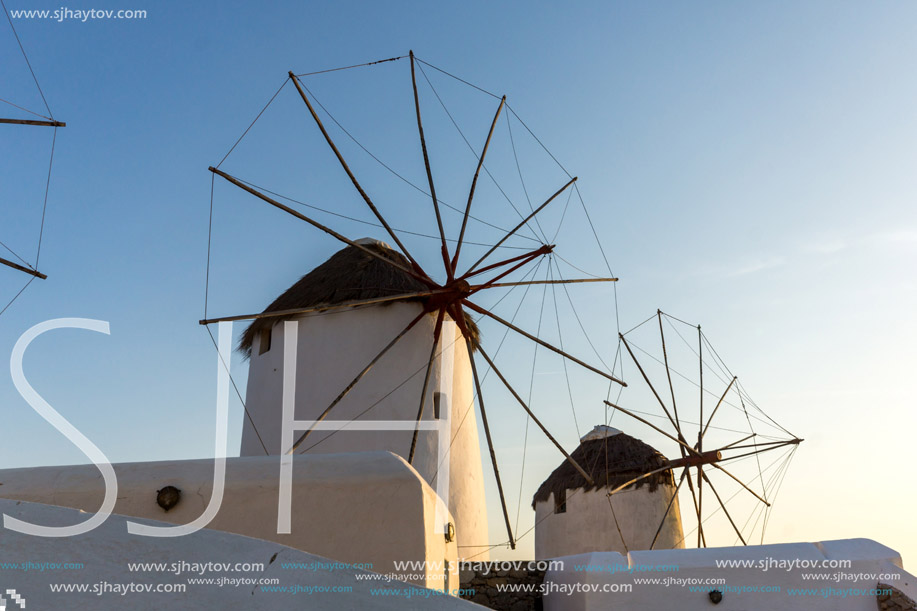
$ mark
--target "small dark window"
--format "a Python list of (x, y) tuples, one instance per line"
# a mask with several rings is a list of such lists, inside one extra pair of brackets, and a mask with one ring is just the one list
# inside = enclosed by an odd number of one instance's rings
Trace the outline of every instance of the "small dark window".
[(562, 489), (554, 492), (555, 508), (554, 512), (557, 514), (566, 512), (566, 489)]
[(433, 403), (434, 419), (441, 419), (441, 411), (442, 393), (437, 391), (433, 395)]
[(269, 351), (271, 347), (272, 332), (272, 328), (269, 327), (260, 331), (259, 351), (259, 355), (263, 354)]

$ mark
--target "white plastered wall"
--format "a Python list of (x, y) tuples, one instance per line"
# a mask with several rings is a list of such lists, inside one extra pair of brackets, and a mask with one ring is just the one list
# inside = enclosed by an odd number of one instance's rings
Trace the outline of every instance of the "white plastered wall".
[(677, 497), (666, 514), (666, 509), (674, 492), (674, 486), (660, 485), (653, 492), (648, 484), (635, 489), (626, 489), (616, 493), (609, 499), (605, 487), (590, 491), (566, 490), (566, 513), (556, 513), (553, 494), (544, 502), (536, 502), (535, 557), (542, 559), (601, 551), (617, 551), (625, 554), (628, 550), (649, 549), (659, 525), (664, 524), (653, 549), (684, 548), (684, 537)]
[[(457, 567), (456, 543), (448, 543), (436, 527), (437, 495), (402, 458), (386, 452), (295, 456), (293, 465), (292, 526), (290, 535), (277, 534), (279, 459), (274, 457), (227, 458), (225, 493), (218, 514), (206, 528), (277, 542), (306, 552), (349, 563), (371, 563), (374, 572), (387, 574), (395, 571), (394, 561), (429, 561), (428, 569), (414, 584), (445, 590), (443, 560)], [(212, 459), (114, 464), (119, 487), (114, 513), (187, 525), (203, 513), (212, 496), (214, 464)], [(95, 465), (77, 465), (0, 470), (0, 497), (96, 512), (101, 504), (105, 484)], [(156, 503), (157, 491), (171, 484), (182, 491), (180, 502), (167, 513)], [(458, 588), (454, 574), (449, 582), (452, 588)]]
[[(473, 384), (466, 346), (457, 325), (446, 317), (438, 356), (426, 395), (423, 420), (430, 422), (434, 419), (434, 393), (441, 393), (440, 416), (450, 418), (451, 433), (448, 448), (449, 479), (445, 487), (437, 486), (437, 477), (443, 458), (436, 431), (420, 431), (412, 465), (434, 489), (446, 490), (460, 552), (469, 556), (485, 550), (488, 540), (486, 508), (476, 415), (473, 406)], [(316, 420), (364, 367), (422, 311), (418, 303), (399, 303), (298, 317), (297, 370), (295, 412), (296, 420)], [(415, 422), (435, 324), (434, 314), (426, 316), (389, 350), (331, 411), (325, 420), (347, 421), (395, 420)], [(246, 418), (243, 425), (241, 456), (254, 456), (281, 453), (283, 345), (283, 324), (273, 326), (270, 349), (261, 354), (261, 337), (255, 338), (250, 361), (246, 405), (255, 426)], [(367, 451), (388, 451), (408, 459), (413, 431), (342, 431), (313, 431), (299, 449), (309, 454)], [(487, 559), (486, 552), (475, 559)]]

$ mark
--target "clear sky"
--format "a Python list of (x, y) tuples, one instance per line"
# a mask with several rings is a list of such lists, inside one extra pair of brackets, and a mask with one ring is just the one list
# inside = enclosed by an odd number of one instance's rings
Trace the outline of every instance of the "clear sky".
[[(0, 352), (8, 352), (24, 330), (49, 318), (78, 316), (110, 321), (111, 336), (65, 330), (34, 342), (25, 362), (30, 382), (116, 463), (212, 455), (215, 351), (197, 321), (202, 315), (211, 179), (207, 166), (216, 165), (292, 69), (299, 73), (397, 56), (413, 49), (420, 57), (507, 99), (567, 170), (576, 176), (618, 283), (621, 327), (629, 328), (659, 309), (699, 324), (761, 408), (806, 441), (796, 455), (767, 528), (769, 542), (868, 536), (899, 550), (912, 571), (917, 558), (913, 448), (917, 238), (917, 82), (912, 78), (917, 6), (912, 2), (632, 3), (353, 2), (195, 3), (106, 1), (68, 9), (146, 9), (145, 20), (15, 20), (53, 114), (69, 126), (59, 131), (41, 258), (47, 281), (36, 281), (0, 319)], [(338, 245), (223, 184), (217, 184), (209, 312), (217, 315), (259, 311), (294, 280), (335, 251)], [(259, 184), (325, 208), (368, 219), (289, 86), (222, 168)], [(413, 124), (407, 62), (307, 79), (314, 92), (357, 138), (417, 185), (425, 182)], [(50, 132), (4, 125), (0, 169), (0, 240), (34, 261)], [(531, 527), (530, 494), (560, 461), (554, 449), (531, 431), (521, 478), (524, 419), (506, 397), (491, 400), (512, 514), (521, 505), (520, 531)], [(0, 463), (8, 467), (84, 462), (85, 457), (28, 408), (6, 374), (0, 376), (0, 400), (6, 425)], [(574, 384), (577, 421), (573, 424), (558, 362), (545, 360), (534, 368), (549, 400), (534, 401), (566, 447), (604, 418), (601, 398), (587, 382)], [(423, 233), (435, 230), (427, 201), (334, 133), (393, 225)], [(427, 88), (422, 89), (437, 185), (446, 201), (463, 202), (475, 163)], [(483, 139), (496, 102), (427, 69), (428, 75), (476, 148)], [(0, 97), (39, 111), (43, 107), (6, 23), (0, 23)], [(615, 354), (615, 312), (610, 288), (594, 287), (573, 291), (585, 325), (604, 358)], [(566, 179), (517, 123), (511, 123), (532, 199), (541, 201)], [(558, 254), (594, 273), (606, 272), (587, 224), (574, 205), (557, 239)], [(507, 227), (514, 218), (492, 184), (481, 184), (481, 215)], [(505, 130), (493, 149), (494, 172), (515, 176)], [(349, 236), (386, 237), (374, 227), (323, 217)], [(437, 259), (436, 242), (415, 236), (405, 241), (433, 266)], [(0, 270), (0, 292), (11, 297), (24, 281), (16, 272)], [(42, 0), (6, 0), (9, 10), (61, 8)], [(569, 347), (591, 358), (568, 315)], [(536, 326), (541, 296), (533, 293), (524, 323)], [(492, 510), (491, 540), (501, 538), (499, 514)], [(232, 373), (244, 385), (247, 366), (240, 358)], [(522, 556), (531, 555), (531, 534), (520, 542)], [(476, 226), (476, 238), (492, 242), (494, 234)], [(507, 193), (518, 203), (526, 200), (516, 185)], [(627, 432), (652, 439), (634, 423)]]

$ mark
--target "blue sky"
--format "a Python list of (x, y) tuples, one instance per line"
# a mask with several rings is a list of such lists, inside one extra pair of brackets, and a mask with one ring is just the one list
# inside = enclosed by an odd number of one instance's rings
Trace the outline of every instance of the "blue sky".
[[(22, 331), (49, 318), (79, 316), (110, 321), (112, 336), (67, 330), (35, 341), (25, 363), (31, 384), (117, 462), (206, 456), (212, 451), (214, 349), (197, 321), (202, 315), (211, 176), (210, 172), (291, 70), (305, 72), (401, 55), (413, 48), (418, 56), (509, 99), (511, 105), (568, 170), (576, 176), (618, 283), (621, 325), (631, 327), (659, 309), (698, 323), (767, 414), (807, 440), (794, 460), (768, 530), (772, 542), (868, 536), (903, 552), (907, 564), (917, 553), (911, 514), (917, 493), (906, 485), (915, 409), (909, 388), (915, 363), (917, 287), (916, 83), (910, 78), (917, 8), (911, 3), (530, 3), (153, 3), (72, 5), (68, 8), (147, 9), (147, 19), (71, 21), (19, 19), (15, 23), (54, 114), (69, 125), (59, 131), (41, 259), (49, 280), (34, 284), (0, 319), (0, 350), (9, 351)], [(336, 244), (217, 183), (210, 314), (258, 311), (303, 273), (335, 251)], [(289, 86), (223, 167), (228, 171), (323, 207), (368, 219)], [(308, 86), (358, 138), (418, 185), (425, 181), (412, 122), (409, 78), (405, 61), (306, 80)], [(26, 203), (4, 208), (0, 239), (31, 257), (35, 249), (50, 132), (7, 126), (0, 175), (3, 197)], [(84, 457), (30, 410), (3, 374), (0, 395), (8, 431), (0, 456), (7, 467), (83, 462)], [(338, 133), (343, 150), (394, 226), (430, 232), (429, 202), (383, 171)], [(462, 202), (475, 164), (425, 88), (433, 163), (441, 198)], [(427, 70), (476, 147), (484, 135), (496, 102)], [(610, 288), (593, 287), (574, 293), (599, 352), (614, 356), (616, 330)], [(0, 23), (3, 98), (39, 110), (40, 100), (6, 23)], [(572, 215), (557, 238), (559, 254), (592, 272), (605, 272), (584, 218)], [(533, 200), (564, 184), (564, 176), (533, 141), (517, 141)], [(526, 530), (527, 497), (560, 459), (540, 438), (527, 448), (520, 523)], [(512, 509), (519, 503), (520, 440), (497, 442), (507, 464)], [(491, 184), (475, 200), (494, 222), (511, 225), (512, 216)], [(545, 404), (561, 441), (572, 448), (578, 436), (565, 403), (556, 414)], [(497, 403), (497, 426), (518, 431), (525, 425), (514, 405)], [(495, 169), (514, 175), (505, 131), (492, 152)], [(576, 411), (582, 430), (603, 420), (601, 405), (587, 400)], [(335, 227), (354, 237), (384, 237), (374, 229), (345, 221)], [(415, 237), (407, 243), (435, 264), (435, 243)], [(19, 290), (20, 276), (0, 270), (3, 295)], [(8, 9), (60, 7), (51, 3), (7, 1)], [(545, 380), (556, 373), (558, 363), (547, 361), (535, 369)], [(233, 374), (243, 382), (247, 365), (239, 360)], [(537, 302), (526, 324), (537, 325)], [(571, 348), (589, 348), (571, 336)]]

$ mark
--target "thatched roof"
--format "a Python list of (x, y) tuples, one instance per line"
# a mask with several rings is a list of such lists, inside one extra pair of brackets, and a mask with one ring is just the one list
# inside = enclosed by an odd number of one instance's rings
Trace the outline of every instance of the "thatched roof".
[[(668, 459), (654, 448), (640, 440), (623, 433), (619, 433), (600, 438), (587, 437), (575, 451), (571, 453), (571, 457), (590, 474), (596, 485), (592, 487), (568, 460), (564, 460), (541, 485), (534, 495), (532, 503), (533, 509), (537, 502), (546, 502), (552, 493), (558, 498), (562, 490), (589, 489), (604, 487), (614, 488), (646, 473), (662, 467), (668, 463)], [(673, 482), (671, 471), (663, 471), (632, 484), (629, 488), (635, 489), (648, 484), (652, 492), (661, 484), (669, 484)]]
[[(333, 255), (326, 261), (302, 277), (268, 306), (264, 312), (314, 307), (324, 305), (332, 306), (343, 302), (430, 290), (427, 286), (415, 278), (353, 246), (348, 246)], [(259, 332), (291, 317), (255, 319), (242, 335), (238, 349), (250, 357), (253, 341)], [(410, 269), (410, 262), (401, 254), (381, 242), (368, 239), (358, 240), (359, 245), (372, 250)], [(466, 322), (474, 335), (478, 334), (476, 324), (465, 314)], [(426, 298), (419, 298), (415, 301), (424, 302)]]

